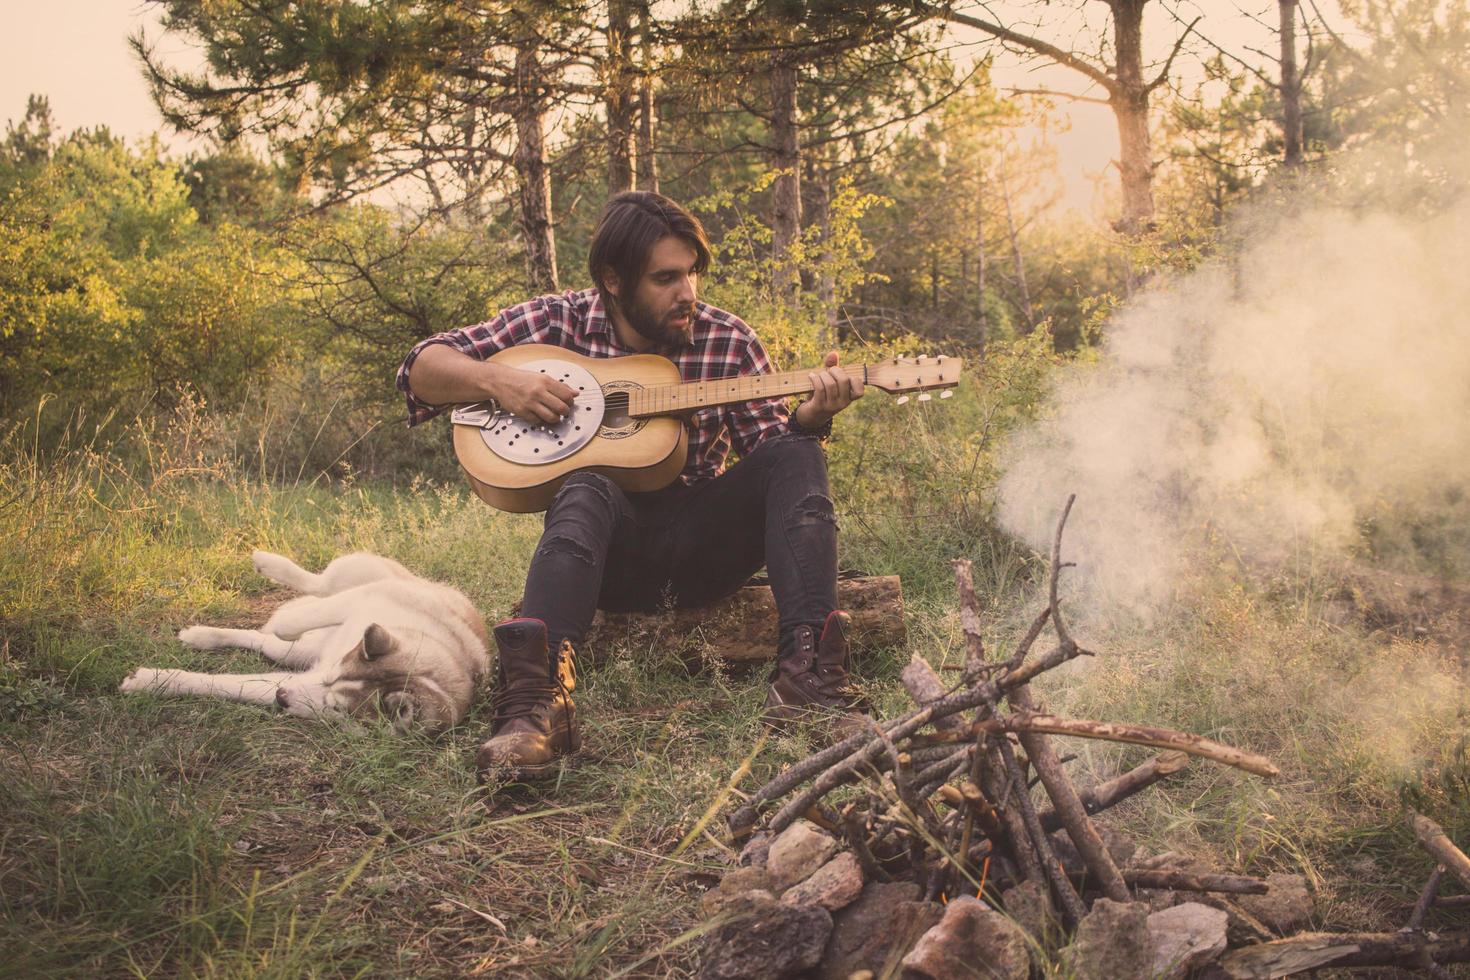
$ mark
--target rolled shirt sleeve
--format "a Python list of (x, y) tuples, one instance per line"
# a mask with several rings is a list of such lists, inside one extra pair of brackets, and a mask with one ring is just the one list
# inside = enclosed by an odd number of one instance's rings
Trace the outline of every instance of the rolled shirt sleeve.
[(442, 413), (449, 406), (429, 404), (418, 397), (412, 390), (409, 380), (411, 368), (423, 351), (435, 344), (446, 345), (468, 356), (483, 360), (506, 348), (524, 343), (560, 343), (560, 334), (565, 328), (564, 297), (546, 296), (504, 310), (488, 321), (439, 333), (421, 341), (412, 348), (398, 369), (395, 386), (405, 395), (408, 409), (408, 424), (413, 427)]

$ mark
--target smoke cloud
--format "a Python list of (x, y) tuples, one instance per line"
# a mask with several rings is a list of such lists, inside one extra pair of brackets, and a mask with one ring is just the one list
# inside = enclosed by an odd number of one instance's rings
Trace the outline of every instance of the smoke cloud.
[(1275, 218), (1247, 235), (1233, 255), (1150, 290), (1114, 319), (1100, 360), (1071, 368), (1059, 378), (1046, 417), (1011, 441), (1003, 461), (999, 514), (1006, 529), (1044, 551), (1067, 493), (1078, 493), (1063, 552), (1075, 561), (1093, 596), (1145, 614), (1173, 597), (1221, 555), (1250, 564), (1280, 562), (1323, 550), (1341, 552), (1361, 545), (1364, 522), (1387, 513), (1441, 514), (1463, 506), (1470, 481), (1470, 200), (1462, 199), (1429, 216), (1320, 206)]

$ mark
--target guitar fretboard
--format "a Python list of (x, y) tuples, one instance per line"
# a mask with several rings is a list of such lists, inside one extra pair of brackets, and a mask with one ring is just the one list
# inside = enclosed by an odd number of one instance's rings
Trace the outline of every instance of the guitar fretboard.
[[(801, 370), (649, 387), (630, 393), (628, 414), (633, 417), (641, 417), (682, 413), (706, 407), (803, 394), (814, 390), (809, 377), (813, 370)], [(867, 379), (867, 367), (863, 365), (838, 366), (850, 378)]]

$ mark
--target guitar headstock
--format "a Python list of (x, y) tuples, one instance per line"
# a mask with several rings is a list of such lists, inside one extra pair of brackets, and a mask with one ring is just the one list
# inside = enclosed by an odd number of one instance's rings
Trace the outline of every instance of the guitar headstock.
[[(934, 356), (920, 355), (916, 357), (894, 357), (867, 366), (866, 384), (872, 385), (893, 394), (915, 391), (926, 392), (918, 397), (922, 401), (929, 400), (928, 390), (950, 389), (958, 384), (963, 368), (963, 359), (944, 355)], [(945, 390), (940, 397), (949, 398), (952, 392)], [(906, 394), (899, 403), (908, 401)]]

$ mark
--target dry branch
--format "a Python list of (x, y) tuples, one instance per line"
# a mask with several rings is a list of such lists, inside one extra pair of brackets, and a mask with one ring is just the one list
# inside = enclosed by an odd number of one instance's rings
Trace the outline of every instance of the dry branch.
[(1406, 927), (1412, 930), (1417, 930), (1421, 928), (1430, 907), (1434, 905), (1437, 897), (1440, 884), (1445, 873), (1445, 868), (1441, 865), (1435, 868), (1426, 882), (1417, 901)]
[(1189, 762), (1189, 754), (1175, 750), (1164, 752), (1129, 771), (1080, 793), (1081, 800), (1088, 813), (1092, 815), (1107, 809), (1164, 779), (1185, 769)]
[(1201, 874), (1165, 869), (1127, 869), (1121, 873), (1128, 885), (1138, 888), (1167, 889), (1182, 891), (1211, 892), (1238, 894), (1265, 894), (1270, 890), (1266, 881), (1255, 877), (1221, 874)]
[(1266, 758), (1195, 735), (1161, 728), (1121, 723), (1062, 718), (1049, 715), (1018, 713), (1009, 717), (988, 719), (974, 724), (973, 731), (990, 733), (1007, 732), (1039, 732), (1128, 743), (1175, 750), (1206, 758), (1259, 775), (1274, 777), (1280, 775), (1280, 770)]
[(1470, 961), (1470, 934), (1443, 934), (1432, 936), (1407, 931), (1396, 933), (1314, 933), (1241, 948), (1227, 954), (1220, 962), (1224, 975), (1235, 980), (1268, 980), (1327, 966), (1386, 966), (1419, 967), (1425, 955), (1434, 963), (1456, 963)]
[(1406, 821), (1421, 846), (1449, 872), (1457, 877), (1465, 886), (1470, 887), (1470, 859), (1448, 837), (1438, 824), (1426, 817), (1409, 809), (1406, 813)]
[[(916, 652), (901, 673), (900, 678), (902, 685), (916, 704), (922, 707), (939, 700), (947, 693), (945, 685), (929, 663)], [(956, 715), (950, 715), (936, 721), (936, 728), (955, 731), (965, 729), (965, 721)]]

